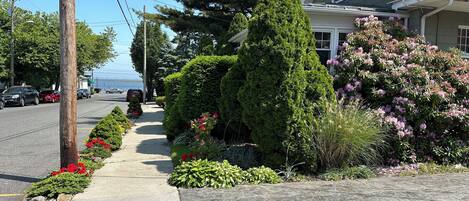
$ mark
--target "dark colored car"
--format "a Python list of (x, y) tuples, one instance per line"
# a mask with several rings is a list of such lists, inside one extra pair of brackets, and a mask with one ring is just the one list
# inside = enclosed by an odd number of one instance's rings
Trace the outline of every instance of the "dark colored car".
[(126, 101), (129, 102), (130, 102), (130, 101), (133, 97), (137, 97), (141, 103), (142, 101), (143, 103), (143, 91), (139, 89), (129, 89), (127, 92)]
[(2, 94), (0, 92), (0, 110), (2, 110), (4, 108), (5, 104), (4, 98)]
[(91, 94), (89, 90), (87, 89), (80, 89), (78, 90), (81, 95), (81, 98), (87, 98), (85, 99), (91, 98)]
[(47, 103), (54, 103), (60, 101), (60, 93), (54, 90), (47, 90), (45, 91), (41, 91), (39, 94), (40, 102)]
[(3, 96), (5, 100), (5, 105), (15, 105), (23, 107), (24, 106), (31, 103), (35, 105), (38, 105), (40, 101), (39, 100), (39, 92), (35, 89), (33, 87), (27, 86), (16, 86), (8, 89), (3, 92)]

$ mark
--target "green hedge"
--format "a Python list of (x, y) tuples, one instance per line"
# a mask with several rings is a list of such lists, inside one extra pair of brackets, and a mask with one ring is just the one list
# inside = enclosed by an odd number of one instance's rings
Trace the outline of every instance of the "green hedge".
[(122, 143), (122, 135), (124, 131), (124, 130), (120, 125), (114, 118), (112, 114), (109, 114), (100, 121), (92, 131), (89, 136), (90, 140), (94, 138), (100, 138), (107, 142), (107, 143), (111, 145), (111, 149), (114, 150), (118, 150), (120, 147)]
[(126, 114), (122, 111), (120, 107), (116, 106), (112, 111), (111, 114), (113, 117), (121, 126), (123, 128), (126, 130), (130, 129), (131, 127), (131, 123), (129, 119), (128, 119)]
[(220, 83), (222, 78), (237, 61), (237, 56), (199, 56), (188, 63), (182, 70), (183, 75), (181, 82), (181, 87), (176, 102), (178, 112), (182, 121), (187, 122), (198, 117), (205, 112), (214, 112), (218, 111), (218, 104), (217, 102), (221, 95), (220, 92)]
[(173, 140), (176, 134), (182, 132), (181, 128), (184, 126), (184, 122), (180, 120), (179, 115), (175, 106), (177, 96), (179, 92), (182, 75), (181, 71), (167, 76), (164, 80), (165, 96), (165, 114), (163, 122), (163, 125), (166, 131), (166, 134), (169, 140)]
[[(249, 33), (239, 52), (239, 61), (246, 74), (246, 81), (239, 91), (239, 100), (241, 104), (243, 120), (252, 130), (253, 142), (259, 145), (265, 159), (265, 164), (279, 166), (284, 163), (287, 149), (292, 160), (308, 162), (307, 168), (314, 171), (315, 152), (311, 145), (312, 136), (307, 134), (308, 126), (312, 120), (312, 108), (314, 100), (309, 100), (306, 94), (320, 94), (319, 87), (313, 86), (317, 84), (332, 89), (332, 84), (329, 79), (312, 79), (307, 71), (312, 70), (323, 73), (317, 76), (328, 76), (320, 63), (315, 51), (313, 34), (309, 20), (299, 0), (260, 0), (255, 9), (249, 25)], [(322, 80), (328, 80), (325, 84)]]

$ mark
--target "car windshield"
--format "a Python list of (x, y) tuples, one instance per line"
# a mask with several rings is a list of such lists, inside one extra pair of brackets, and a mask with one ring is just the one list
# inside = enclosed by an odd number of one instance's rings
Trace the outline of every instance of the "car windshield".
[(10, 88), (5, 91), (4, 90), (4, 94), (13, 94), (20, 93), (22, 92), (22, 88), (18, 87), (14, 87)]

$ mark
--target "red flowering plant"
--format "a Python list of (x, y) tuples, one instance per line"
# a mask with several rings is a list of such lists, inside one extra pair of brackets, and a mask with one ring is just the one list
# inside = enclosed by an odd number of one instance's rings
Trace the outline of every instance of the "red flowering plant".
[(92, 176), (90, 175), (94, 172), (91, 170), (87, 170), (87, 169), (84, 164), (85, 163), (78, 162), (76, 166), (76, 164), (70, 164), (66, 167), (64, 167), (60, 169), (57, 171), (53, 171), (51, 174), (51, 176), (56, 176), (63, 173), (80, 174), (88, 176)]
[(181, 155), (181, 159), (183, 162), (195, 160), (196, 159), (196, 155), (192, 153), (186, 154), (188, 153), (184, 153)]
[(210, 133), (214, 128), (217, 123), (219, 117), (219, 113), (217, 112), (214, 112), (210, 113), (203, 113), (199, 118), (192, 121), (191, 122), (191, 128), (193, 129), (195, 133), (195, 137), (196, 141), (201, 143), (203, 145), (206, 139), (209, 137)]
[(103, 139), (99, 138), (92, 138), (91, 140), (90, 138), (86, 144), (86, 149), (82, 151), (81, 156), (83, 158), (96, 159), (97, 157), (101, 158), (101, 159), (110, 157), (112, 155), (111, 152), (111, 145), (104, 141)]

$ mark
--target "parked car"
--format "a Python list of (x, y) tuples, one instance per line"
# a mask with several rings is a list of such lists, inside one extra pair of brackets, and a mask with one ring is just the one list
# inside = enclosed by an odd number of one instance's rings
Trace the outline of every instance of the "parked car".
[(81, 91), (82, 98), (87, 98), (85, 99), (91, 98), (91, 94), (89, 90), (87, 89), (79, 89), (80, 93)]
[(51, 90), (40, 91), (39, 96), (40, 102), (47, 103), (54, 103), (60, 101), (60, 93), (58, 91), (52, 90)]
[(116, 93), (121, 94), (123, 93), (123, 90), (115, 88), (110, 89), (106, 90), (106, 93), (111, 94), (118, 94)]
[(141, 103), (142, 101), (143, 103), (143, 91), (139, 89), (129, 89), (127, 92), (126, 101), (129, 102), (130, 102), (130, 101), (133, 97), (137, 97)]
[(5, 104), (4, 98), (2, 94), (0, 92), (0, 110), (2, 110), (4, 108)]
[(94, 88), (95, 93), (99, 93), (103, 90), (101, 88)]
[(40, 101), (39, 100), (39, 92), (32, 87), (28, 86), (15, 86), (8, 89), (3, 92), (3, 96), (5, 100), (5, 105), (16, 105), (22, 107), (28, 104), (31, 104), (38, 105)]

